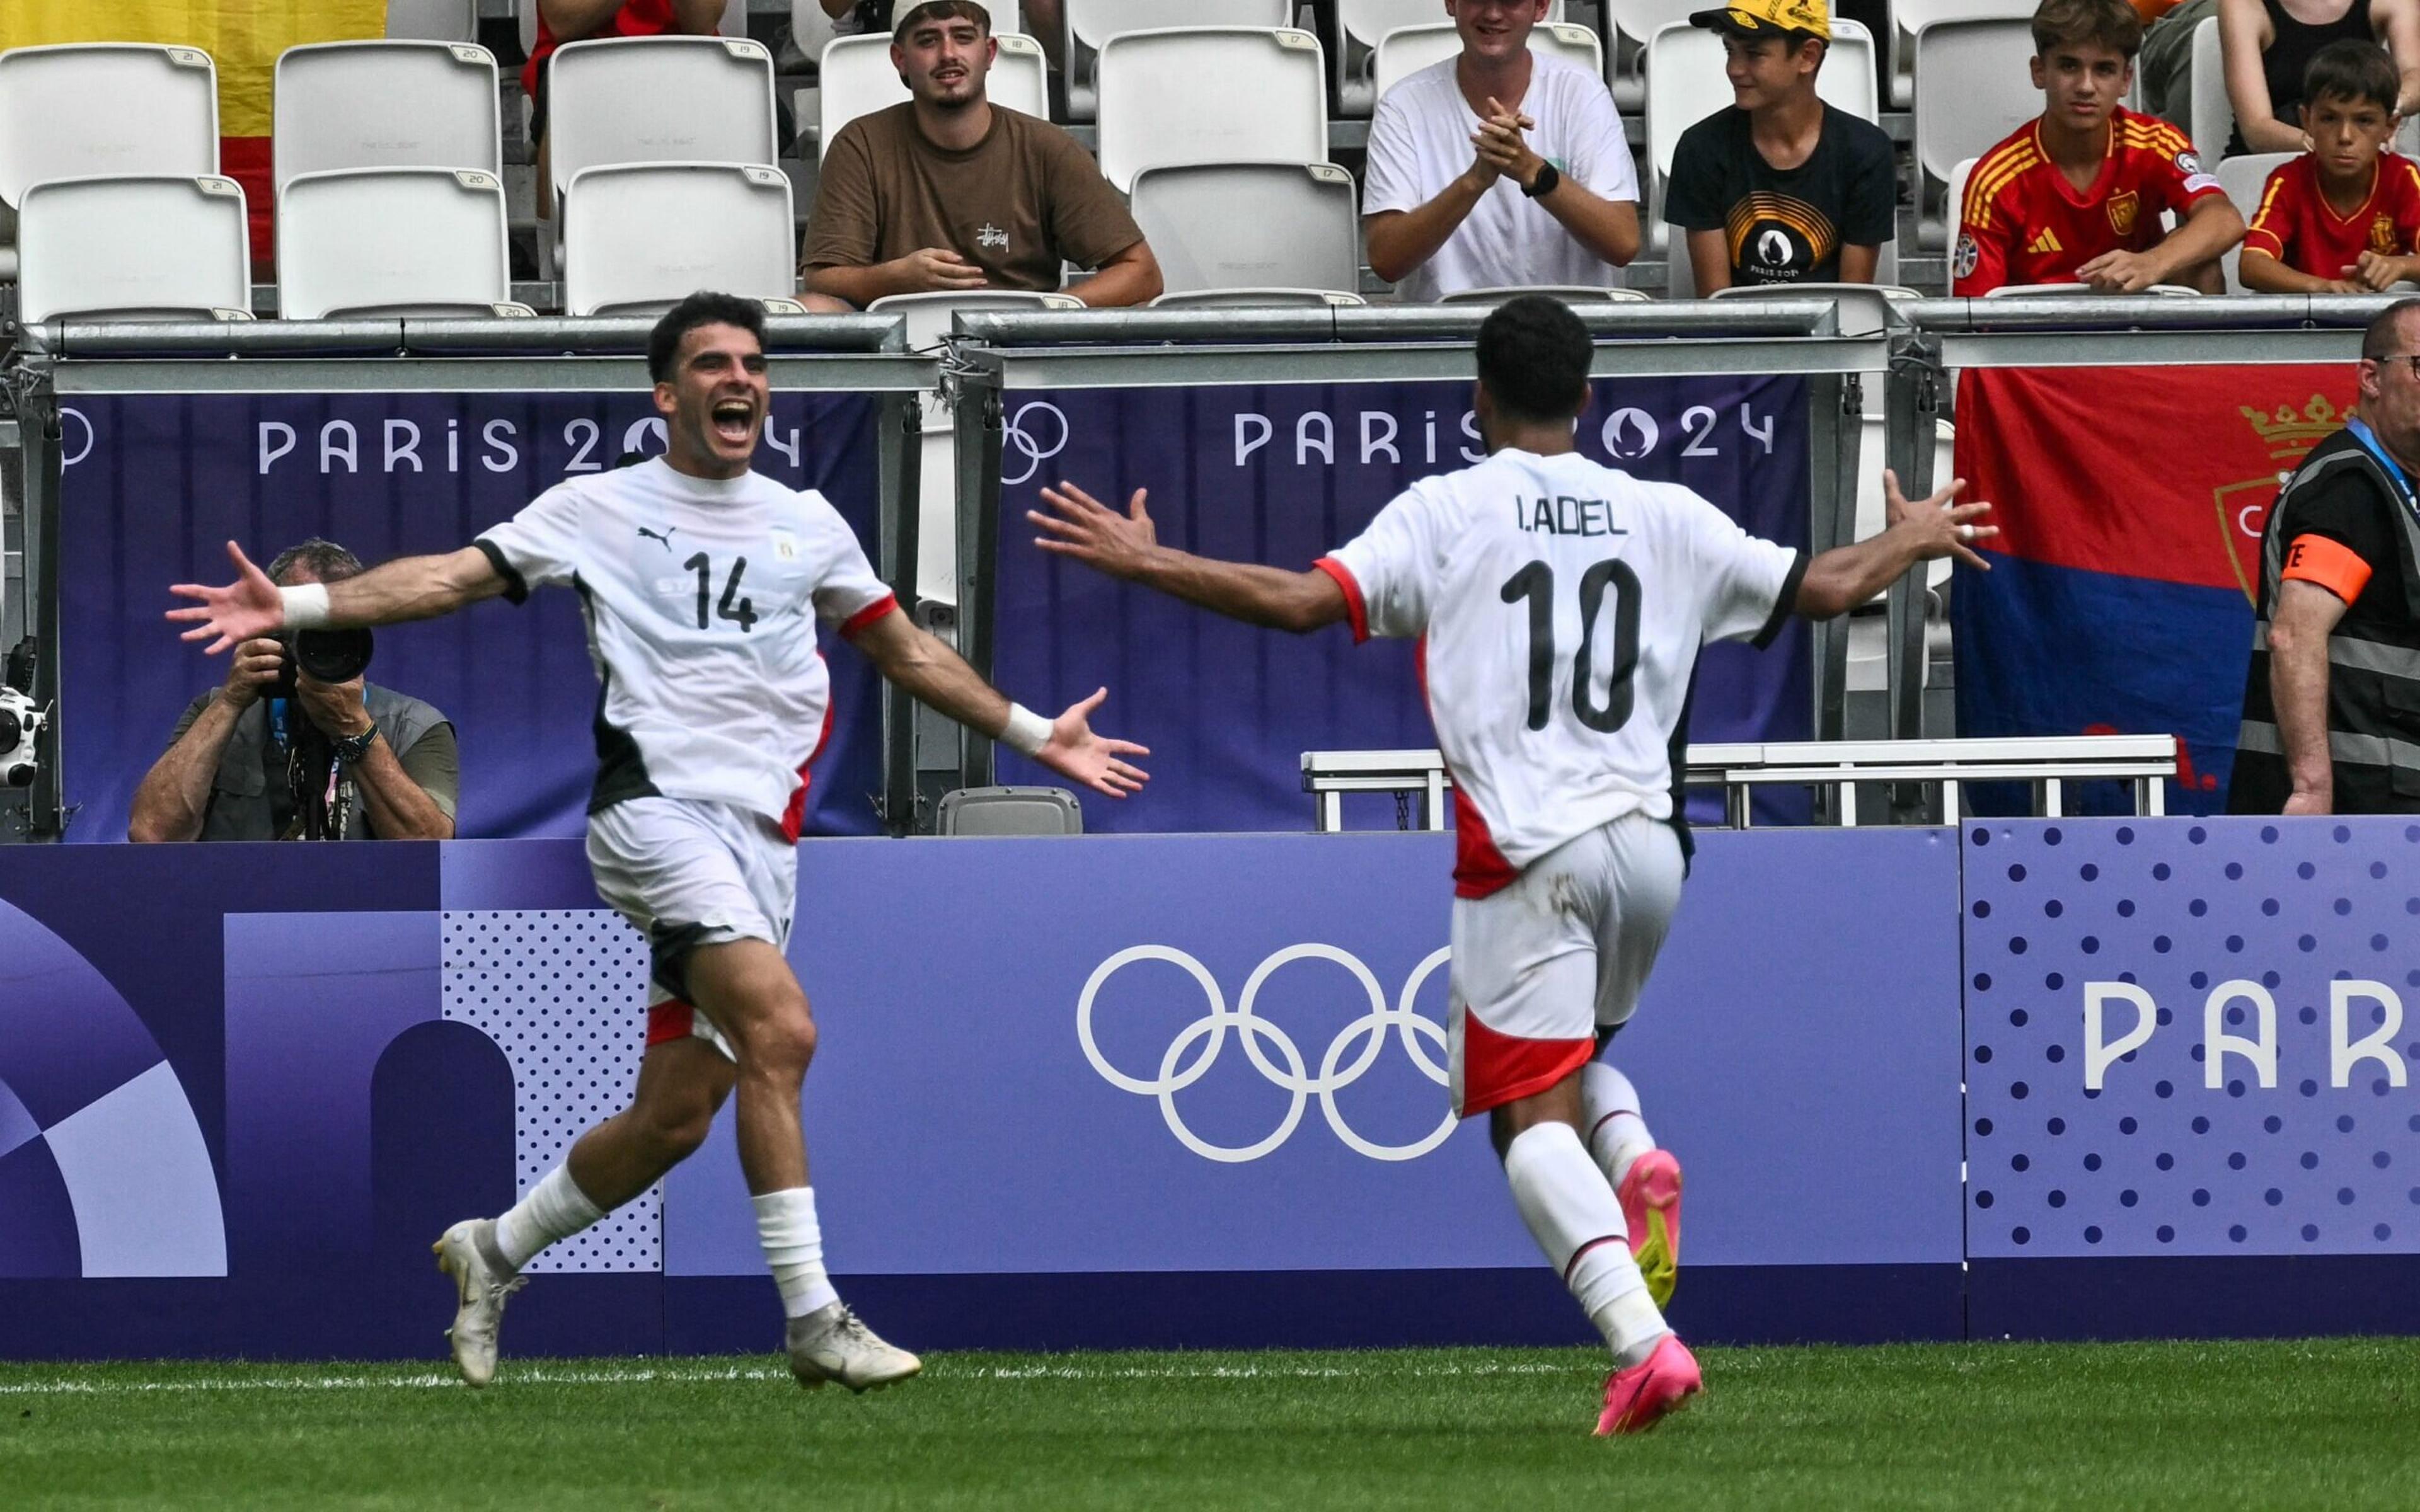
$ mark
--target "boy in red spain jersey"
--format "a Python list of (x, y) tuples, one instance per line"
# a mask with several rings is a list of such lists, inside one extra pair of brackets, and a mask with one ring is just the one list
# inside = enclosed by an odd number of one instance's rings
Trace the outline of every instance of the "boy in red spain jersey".
[(2308, 150), (2271, 173), (2245, 237), (2239, 276), (2249, 290), (2291, 293), (2353, 293), (2381, 291), (2420, 274), (2414, 239), (2420, 239), (2420, 164), (2387, 148), (2397, 125), (2395, 104), (2400, 79), (2391, 56), (2373, 41), (2345, 39), (2315, 53), (2305, 72), (2301, 115)]
[[(2045, 93), (2045, 112), (1978, 158), (1967, 183), (1952, 258), (1953, 294), (1977, 297), (2003, 285), (2077, 282), (2106, 292), (2138, 292), (2163, 283), (2216, 293), (2223, 288), (2219, 256), (2243, 236), (2243, 222), (2180, 132), (2164, 121), (2123, 109), (2142, 36), (2141, 20), (2126, 0), (2044, 0), (2033, 18), (2032, 80)], [(2173, 210), (2177, 228), (2164, 232), (2161, 217)]]

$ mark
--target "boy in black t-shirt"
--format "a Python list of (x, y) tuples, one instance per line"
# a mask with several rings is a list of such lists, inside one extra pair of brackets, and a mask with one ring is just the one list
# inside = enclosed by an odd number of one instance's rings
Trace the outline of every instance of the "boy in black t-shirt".
[(1678, 140), (1665, 198), (1665, 217), (1677, 230), (1671, 255), (1687, 258), (1699, 295), (1735, 285), (1874, 282), (1881, 244), (1894, 236), (1897, 195), (1893, 148), (1879, 127), (1827, 106), (1816, 95), (1815, 79), (1829, 48), (1830, 22), (1824, 0), (1733, 0), (1728, 7), (1692, 14), (1693, 25), (1721, 32), (1735, 103), (1695, 124)]

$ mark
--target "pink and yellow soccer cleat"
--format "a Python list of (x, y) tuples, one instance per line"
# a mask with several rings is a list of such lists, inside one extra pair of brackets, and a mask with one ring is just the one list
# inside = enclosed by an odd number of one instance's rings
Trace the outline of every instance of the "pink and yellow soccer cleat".
[(1701, 1372), (1694, 1357), (1674, 1335), (1666, 1334), (1645, 1363), (1611, 1373), (1606, 1381), (1606, 1405), (1594, 1433), (1599, 1436), (1645, 1432), (1703, 1388)]
[(1627, 1225), (1630, 1247), (1646, 1281), (1650, 1295), (1659, 1310), (1667, 1308), (1676, 1287), (1680, 1239), (1681, 1170), (1676, 1158), (1668, 1151), (1658, 1148), (1636, 1158), (1616, 1193)]

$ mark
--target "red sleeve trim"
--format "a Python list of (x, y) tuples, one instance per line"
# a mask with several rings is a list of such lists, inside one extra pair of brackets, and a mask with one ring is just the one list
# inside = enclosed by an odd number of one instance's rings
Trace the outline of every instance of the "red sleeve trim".
[(840, 625), (839, 632), (844, 639), (853, 639), (876, 622), (899, 609), (895, 594), (887, 594), (852, 615)]
[(2339, 542), (2315, 534), (2304, 534), (2296, 538), (2288, 549), (2282, 579), (2308, 581), (2330, 592), (2349, 605), (2353, 604), (2371, 577), (2373, 569), (2360, 555)]
[(1325, 573), (1337, 582), (1344, 594), (1349, 621), (1356, 643), (1366, 642), (1370, 638), (1366, 604), (1361, 589), (1350, 569), (1338, 560), (1330, 557), (1323, 557), (1314, 561), (1311, 567)]

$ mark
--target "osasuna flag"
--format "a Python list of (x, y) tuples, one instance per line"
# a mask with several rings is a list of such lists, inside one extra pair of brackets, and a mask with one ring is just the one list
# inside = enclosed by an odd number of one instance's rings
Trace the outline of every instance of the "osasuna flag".
[(387, 0), (0, 0), (0, 48), (89, 42), (149, 43), (197, 49), (209, 54), (215, 64), (219, 89), (220, 172), (242, 184), (251, 220), (254, 259), (264, 263), (272, 256), (274, 197), (271, 179), (271, 99), (275, 60), (286, 49), (302, 44), (380, 38), (384, 33)]
[[(2249, 657), (2261, 530), (2281, 484), (2315, 443), (2343, 424), (2356, 393), (2354, 370), (2350, 364), (1968, 371), (1959, 388), (1956, 465), (1970, 500), (1990, 501), (2002, 533), (1984, 547), (1993, 571), (1958, 573), (1951, 597), (1959, 733), (1974, 737), (2174, 733), (2183, 741), (2179, 778), (2167, 794), (2171, 812), (2215, 812), (2223, 809)], [(1978, 809), (1989, 813), (2019, 794), (1977, 794)], [(2086, 809), (2120, 801), (2114, 789), (2084, 797)]]

